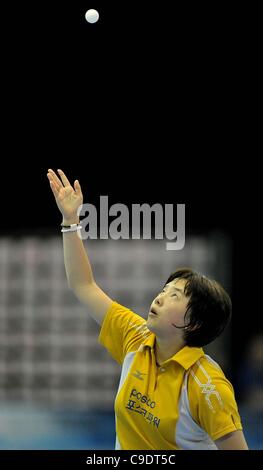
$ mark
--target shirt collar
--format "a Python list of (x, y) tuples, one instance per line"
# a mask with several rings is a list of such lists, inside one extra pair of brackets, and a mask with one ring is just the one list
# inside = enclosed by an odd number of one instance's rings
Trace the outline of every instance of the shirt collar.
[[(181, 365), (185, 370), (189, 369), (193, 364), (203, 356), (205, 355), (203, 350), (202, 348), (185, 346), (169, 359), (174, 361)], [(140, 348), (138, 349), (141, 351), (148, 347), (152, 350), (154, 351), (155, 341), (156, 337), (155, 334), (150, 334), (150, 336), (142, 343)]]

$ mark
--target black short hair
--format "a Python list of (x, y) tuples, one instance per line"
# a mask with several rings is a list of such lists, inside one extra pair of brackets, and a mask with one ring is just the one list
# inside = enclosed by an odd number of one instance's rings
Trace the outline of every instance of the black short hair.
[(169, 276), (166, 284), (176, 279), (186, 279), (186, 283), (184, 289), (184, 293), (189, 299), (185, 316), (185, 321), (187, 328), (184, 329), (184, 340), (187, 346), (196, 347), (201, 347), (210, 343), (221, 334), (231, 319), (232, 311), (232, 305), (230, 297), (221, 285), (217, 281), (210, 279), (203, 275), (189, 268), (182, 268), (177, 270)]

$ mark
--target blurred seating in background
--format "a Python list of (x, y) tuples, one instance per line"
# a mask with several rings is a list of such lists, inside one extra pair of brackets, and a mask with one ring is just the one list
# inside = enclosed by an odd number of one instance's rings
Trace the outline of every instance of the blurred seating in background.
[[(114, 401), (119, 379), (120, 368), (97, 342), (99, 327), (89, 316), (86, 308), (79, 303), (68, 287), (64, 269), (61, 239), (56, 237), (41, 238), (0, 238), (0, 449), (28, 448), (114, 448)], [(223, 236), (191, 236), (183, 250), (171, 252), (165, 250), (165, 241), (153, 240), (88, 241), (89, 254), (97, 281), (111, 297), (146, 317), (152, 300), (171, 273), (180, 266), (190, 266), (206, 275), (219, 280), (231, 294), (231, 246)], [(244, 397), (241, 410), (245, 433), (251, 447), (260, 446), (262, 425), (261, 415), (262, 407), (262, 360), (263, 354), (262, 337), (258, 336), (251, 342), (246, 364), (242, 369), (240, 385)], [(229, 354), (229, 329), (205, 350), (222, 366), (226, 374), (230, 371)]]

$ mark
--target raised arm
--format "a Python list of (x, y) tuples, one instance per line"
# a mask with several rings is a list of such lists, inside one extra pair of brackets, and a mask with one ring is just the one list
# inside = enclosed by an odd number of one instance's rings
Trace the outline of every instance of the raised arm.
[[(83, 242), (76, 231), (74, 232), (67, 232), (63, 233), (63, 240), (64, 260), (68, 284), (80, 301), (88, 307), (91, 315), (97, 323), (102, 324), (105, 315), (113, 301), (102, 290), (95, 282), (87, 253), (84, 247)], [(47, 174), (50, 184), (51, 189), (63, 218), (63, 225), (69, 225), (80, 222), (76, 211), (83, 202), (83, 198), (81, 188), (77, 179), (72, 187), (68, 179), (62, 170), (58, 170), (59, 177), (52, 169), (49, 169)]]

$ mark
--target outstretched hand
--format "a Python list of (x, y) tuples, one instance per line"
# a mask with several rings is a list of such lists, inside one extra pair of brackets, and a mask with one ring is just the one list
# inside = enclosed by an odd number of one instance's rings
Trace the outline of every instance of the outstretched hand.
[(80, 185), (77, 179), (74, 182), (74, 187), (72, 187), (68, 179), (62, 170), (58, 170), (59, 178), (57, 175), (52, 169), (49, 169), (47, 174), (50, 184), (51, 189), (55, 198), (57, 205), (63, 216), (65, 220), (73, 220), (77, 219), (77, 211), (79, 207), (83, 202), (83, 197)]

